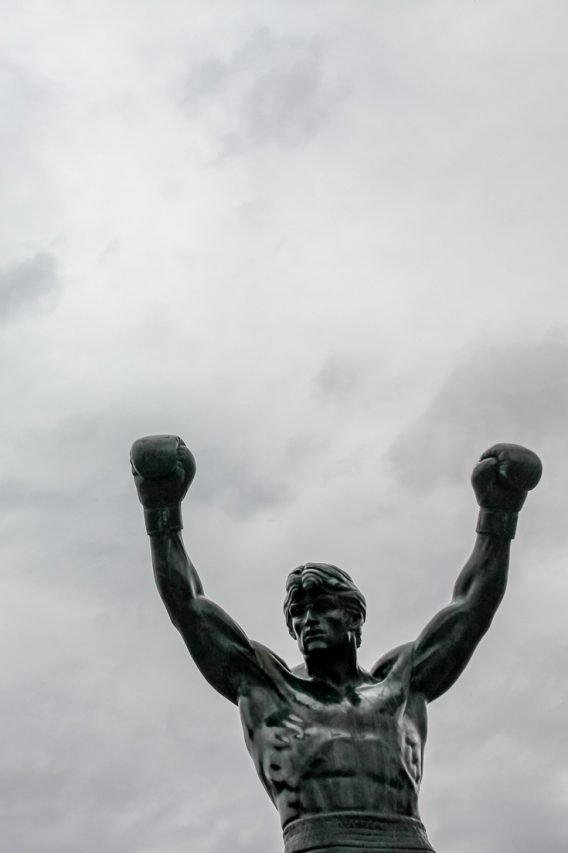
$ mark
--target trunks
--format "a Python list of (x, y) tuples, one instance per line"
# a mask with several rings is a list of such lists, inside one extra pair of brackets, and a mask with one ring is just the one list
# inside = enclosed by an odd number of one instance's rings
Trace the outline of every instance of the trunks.
[(417, 851), (434, 852), (429, 842), (422, 822), (416, 818), (344, 811), (310, 816), (297, 819), (288, 823), (284, 829), (285, 853), (308, 853), (320, 851), (332, 851), (336, 848), (352, 851), (382, 851), (382, 853), (413, 853)]

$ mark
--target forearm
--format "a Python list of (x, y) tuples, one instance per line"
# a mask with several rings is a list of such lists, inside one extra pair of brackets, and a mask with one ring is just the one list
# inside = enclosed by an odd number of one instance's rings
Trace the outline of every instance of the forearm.
[(485, 612), (488, 618), (492, 617), (504, 594), (507, 582), (510, 550), (510, 539), (482, 533), (478, 533), (472, 553), (459, 575), (454, 588), (454, 600), (468, 601), (472, 606)]
[(203, 594), (203, 588), (197, 572), (186, 552), (180, 530), (155, 534), (150, 536), (153, 569), (157, 586), (161, 596), (172, 618), (179, 608), (184, 609), (190, 601)]

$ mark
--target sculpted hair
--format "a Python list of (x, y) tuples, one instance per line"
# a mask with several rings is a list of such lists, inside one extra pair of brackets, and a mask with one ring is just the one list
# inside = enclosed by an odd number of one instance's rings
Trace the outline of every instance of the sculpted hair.
[(360, 622), (356, 635), (357, 645), (360, 645), (362, 628), (366, 615), (366, 600), (348, 573), (336, 566), (324, 563), (306, 563), (293, 570), (288, 576), (286, 583), (286, 595), (284, 603), (284, 613), (289, 632), (294, 637), (292, 624), (291, 609), (293, 603), (300, 593), (315, 588), (326, 594), (337, 596), (346, 611), (355, 615), (359, 618)]

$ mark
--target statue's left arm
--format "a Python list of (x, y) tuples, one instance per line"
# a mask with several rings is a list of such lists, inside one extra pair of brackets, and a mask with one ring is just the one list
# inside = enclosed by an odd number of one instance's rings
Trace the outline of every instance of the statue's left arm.
[(472, 483), (480, 508), (476, 541), (471, 555), (460, 574), (455, 585), (451, 603), (437, 614), (425, 628), (414, 643), (411, 682), (411, 689), (422, 694), (430, 702), (445, 692), (461, 674), (482, 637), (488, 629), (505, 592), (509, 564), (510, 542), (514, 538), (518, 514), (526, 498), (528, 491), (536, 486), (541, 476), (542, 466), (538, 456), (531, 451), (517, 445), (497, 444), (483, 454), (472, 475)]

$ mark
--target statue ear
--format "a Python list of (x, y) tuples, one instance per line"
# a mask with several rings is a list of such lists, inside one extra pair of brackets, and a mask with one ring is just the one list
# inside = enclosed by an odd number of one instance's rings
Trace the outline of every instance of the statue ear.
[(361, 644), (362, 631), (362, 627), (363, 621), (360, 615), (353, 612), (348, 612), (348, 629), (354, 633), (356, 641), (357, 648), (359, 648)]
[(349, 630), (355, 630), (359, 628), (361, 624), (360, 616), (352, 611), (347, 611), (346, 616), (347, 614), (348, 626)]

